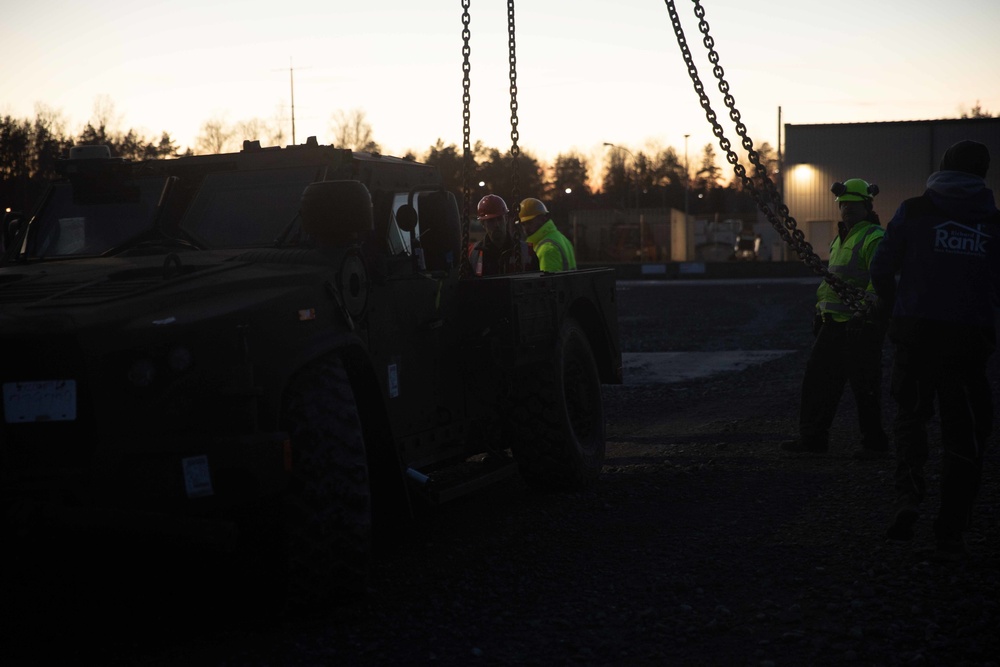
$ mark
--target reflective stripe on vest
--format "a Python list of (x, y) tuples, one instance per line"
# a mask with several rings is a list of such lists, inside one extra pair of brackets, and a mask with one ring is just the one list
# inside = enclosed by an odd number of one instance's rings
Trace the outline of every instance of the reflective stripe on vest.
[[(869, 222), (869, 227), (859, 238), (855, 239), (850, 247), (850, 254), (846, 261), (843, 260), (845, 248), (843, 244), (838, 248), (836, 253), (832, 252), (828, 268), (830, 272), (838, 276), (851, 285), (863, 290), (868, 290), (870, 281), (870, 270), (860, 264), (860, 253), (870, 235), (878, 230), (883, 229), (879, 226)], [(819, 287), (820, 297), (817, 306), (820, 313), (837, 313), (849, 316), (853, 313), (848, 306), (840, 301), (838, 296), (831, 286), (824, 282)]]
[(474, 276), (483, 276), (483, 263), (484, 253), (481, 247), (473, 247), (470, 253), (470, 262)]

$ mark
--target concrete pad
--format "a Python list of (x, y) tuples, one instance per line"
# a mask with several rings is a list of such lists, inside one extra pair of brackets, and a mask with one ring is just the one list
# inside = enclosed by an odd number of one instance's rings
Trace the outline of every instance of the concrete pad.
[(740, 371), (750, 366), (757, 365), (790, 354), (794, 350), (754, 350), (748, 351), (694, 352), (622, 353), (624, 384), (631, 385), (666, 384), (715, 375), (720, 373)]

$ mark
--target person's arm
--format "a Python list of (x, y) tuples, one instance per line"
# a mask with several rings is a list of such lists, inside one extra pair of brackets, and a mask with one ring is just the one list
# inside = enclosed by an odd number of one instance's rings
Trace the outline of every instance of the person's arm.
[(988, 230), (996, 238), (993, 242), (986, 245), (986, 256), (991, 286), (991, 304), (996, 311), (1000, 311), (1000, 210), (993, 214)]
[(869, 268), (873, 287), (883, 305), (884, 312), (891, 313), (895, 302), (896, 290), (896, 275), (900, 269), (905, 252), (905, 238), (903, 226), (906, 215), (906, 203), (904, 202), (887, 225), (885, 234), (877, 244)]
[(564, 270), (562, 254), (557, 246), (552, 242), (546, 242), (538, 245), (535, 249), (538, 257), (539, 267), (541, 271), (552, 272), (558, 272)]

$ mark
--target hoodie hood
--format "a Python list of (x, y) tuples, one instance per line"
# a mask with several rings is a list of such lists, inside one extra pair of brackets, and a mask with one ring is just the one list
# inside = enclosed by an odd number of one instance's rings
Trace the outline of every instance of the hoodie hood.
[(927, 194), (937, 207), (949, 215), (962, 217), (971, 222), (985, 218), (993, 214), (996, 210), (992, 191), (986, 187), (984, 179), (966, 172), (945, 170), (932, 173), (927, 181)]

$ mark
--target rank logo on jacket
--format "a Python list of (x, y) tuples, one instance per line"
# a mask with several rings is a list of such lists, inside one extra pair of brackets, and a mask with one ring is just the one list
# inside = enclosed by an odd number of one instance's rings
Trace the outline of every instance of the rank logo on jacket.
[(992, 237), (980, 230), (949, 220), (935, 227), (935, 238), (934, 245), (935, 251), (960, 254), (985, 256), (986, 252), (986, 243)]

